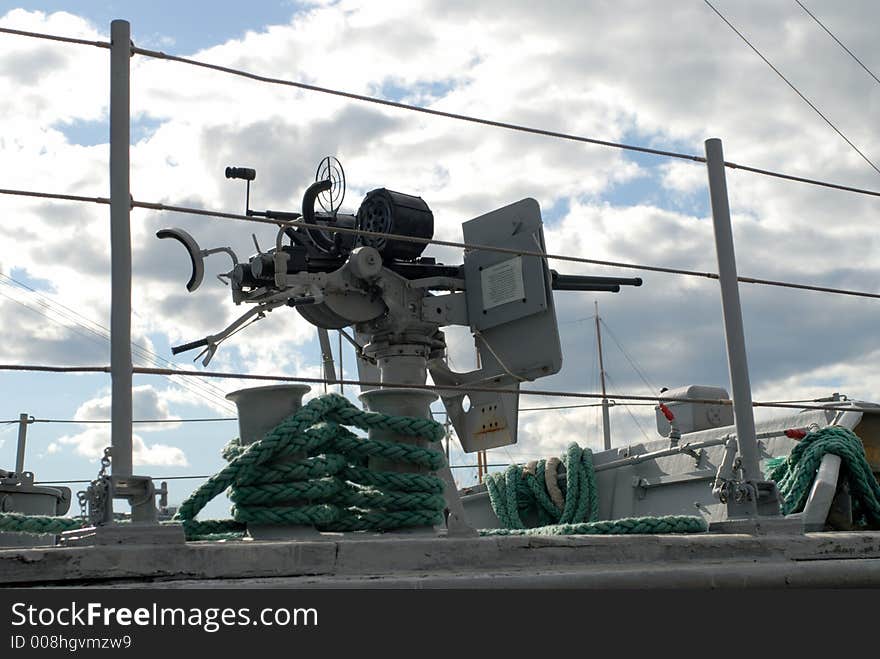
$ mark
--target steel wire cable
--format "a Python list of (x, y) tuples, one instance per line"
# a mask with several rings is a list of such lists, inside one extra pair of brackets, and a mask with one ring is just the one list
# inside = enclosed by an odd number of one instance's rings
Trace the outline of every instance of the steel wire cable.
[[(133, 373), (152, 375), (165, 375), (172, 374), (190, 377), (197, 377), (320, 384), (331, 381), (321, 378), (295, 377), (293, 376), (191, 371), (140, 367), (134, 367)], [(391, 389), (408, 388), (439, 392), (446, 392), (450, 395), (463, 394), (470, 392), (508, 394), (517, 393), (507, 389), (493, 388), (489, 387), (425, 385), (357, 380), (345, 380), (344, 384), (355, 386), (379, 387)], [(25, 371), (59, 373), (111, 373), (111, 366), (59, 366), (20, 364), (0, 364), (0, 371)], [(852, 405), (824, 405), (794, 404), (782, 401), (752, 401), (752, 407), (786, 408), (802, 410), (828, 410), (851, 411), (872, 414), (880, 414), (880, 405), (873, 407), (856, 407)], [(657, 403), (662, 402), (682, 402), (729, 406), (733, 404), (732, 399), (696, 398), (647, 396), (632, 394), (618, 394), (613, 397), (621, 400)], [(599, 393), (556, 391), (530, 389), (518, 391), (519, 395), (549, 397), (595, 399), (602, 399), (603, 395)]]
[[(35, 298), (34, 302), (45, 310), (55, 313), (100, 339), (105, 341), (110, 339), (110, 330), (73, 309), (43, 294), (24, 283), (0, 271), (0, 279), (7, 280), (0, 282), (13, 290), (19, 290), (13, 284), (32, 293)], [(131, 344), (134, 351), (139, 356), (151, 361), (160, 362), (168, 366), (176, 366), (173, 362), (167, 360), (142, 345), (132, 342)], [(211, 385), (214, 391), (205, 391), (205, 395), (225, 396), (225, 391)], [(52, 321), (63, 325), (59, 320), (47, 314), (28, 307)], [(17, 300), (12, 299), (20, 304), (25, 304)], [(59, 307), (66, 311), (58, 311)], [(221, 399), (224, 404), (229, 402)], [(70, 329), (74, 328), (64, 325)]]
[[(132, 46), (132, 53), (154, 58), (168, 60), (214, 70), (263, 82), (293, 87), (401, 109), (528, 133), (662, 156), (689, 160), (705, 164), (706, 158), (702, 156), (621, 143), (502, 122), (453, 113), (337, 90), (291, 81), (254, 74), (246, 71), (208, 63)], [(766, 176), (859, 194), (880, 197), (880, 191), (864, 189), (806, 177), (725, 161), (724, 166)], [(4, 28), (0, 28), (0, 32), (31, 37), (110, 48), (110, 42), (84, 40)], [(109, 203), (109, 199), (103, 199), (100, 203)]]
[[(8, 295), (0, 289), (1, 296), (85, 338), (104, 344), (110, 340), (110, 330), (69, 308), (48, 298), (48, 302), (33, 301), (47, 311), (34, 308), (25, 302)], [(230, 410), (232, 406), (225, 398), (226, 392), (209, 383), (205, 386), (200, 383), (193, 383), (168, 377), (170, 382), (204, 399), (208, 404), (217, 405)], [(132, 342), (132, 347), (135, 354), (157, 366), (165, 365), (173, 367), (174, 363), (164, 359), (143, 346)], [(40, 296), (38, 292), (4, 273), (0, 273), (0, 284), (15, 290), (19, 290), (2, 279), (8, 280)], [(101, 329), (96, 330), (77, 319), (58, 311), (57, 306), (66, 309), (77, 317)], [(68, 325), (48, 313), (50, 310), (74, 324), (74, 326)]]
[[(531, 256), (555, 260), (687, 276), (719, 280), (718, 273), (696, 271), (684, 269), (604, 260), (550, 253), (538, 250), (515, 249), (489, 245), (423, 238), (398, 234), (334, 226), (321, 226), (328, 232), (354, 235), (457, 248), (472, 251), (483, 251), (521, 256)], [(229, 219), (239, 221), (250, 221), (274, 225), (280, 227), (306, 227), (305, 221), (283, 221), (189, 207), (175, 206), (160, 203), (132, 201), (132, 207), (161, 211), (167, 211)], [(738, 276), (737, 280), (742, 283), (806, 290), (876, 299), (880, 299), (880, 294), (851, 290), (743, 276)]]
[[(328, 232), (370, 237), (471, 250), (476, 250), (520, 256), (532, 256), (554, 260), (686, 276), (705, 278), (716, 280), (720, 277), (715, 273), (659, 266), (596, 259), (544, 252), (539, 250), (526, 250), (479, 244), (419, 237), (335, 226), (321, 226)], [(274, 225), (280, 228), (306, 226), (305, 221), (283, 221), (206, 209), (132, 200), (131, 207), (166, 212), (171, 212)], [(861, 291), (742, 276), (737, 276), (738, 282), (875, 299), (880, 299), (880, 294)], [(109, 199), (97, 197), (82, 197), (51, 193), (6, 189), (0, 189), (0, 194), (15, 195), (107, 204)]]
[(0, 33), (4, 33), (14, 35), (53, 41), (92, 46), (109, 49), (112, 42), (95, 40), (91, 40), (41, 33), (10, 28), (0, 27)]
[[(23, 282), (0, 271), (0, 279), (4, 279), (29, 292), (36, 298), (36, 302), (45, 309), (49, 309), (90, 332), (97, 334), (106, 340), (110, 340), (110, 329), (68, 306), (44, 294)], [(154, 362), (154, 365), (164, 365), (172, 367), (177, 365), (142, 345), (132, 341), (132, 348), (139, 356)], [(226, 391), (209, 384), (208, 389), (204, 393), (220, 399), (224, 406), (228, 406), (228, 401), (225, 400)], [(59, 312), (58, 308), (65, 310)], [(98, 328), (96, 332), (93, 328)]]
[[(150, 478), (155, 481), (182, 480), (192, 480), (197, 479), (206, 480), (215, 476), (216, 474), (211, 475), (191, 475), (169, 476), (154, 476)], [(35, 481), (33, 485), (49, 485), (72, 484), (81, 484), (90, 483), (95, 479), (73, 479), (69, 480)], [(449, 469), (454, 469), (475, 468), (477, 465), (464, 464), (466, 465), (449, 465)], [(497, 463), (487, 464), (488, 467), (504, 467), (508, 466), (507, 464)]]
[[(197, 422), (221, 422), (238, 421), (237, 417), (219, 417), (215, 418), (199, 418), (177, 419), (146, 419), (134, 420), (130, 423), (137, 424), (188, 423)], [(63, 419), (41, 418), (32, 418), (27, 421), (27, 424), (39, 423), (60, 424), (111, 424), (112, 420), (94, 419)], [(0, 421), (0, 424), (7, 423), (13, 423), (18, 424), (21, 420), (11, 420), (9, 421)]]
[(649, 392), (657, 391), (659, 388), (653, 385), (636, 362), (634, 358), (630, 356), (614, 333), (604, 320), (600, 317), (600, 322), (605, 328), (615, 344), (646, 386)]
[[(262, 82), (292, 87), (390, 107), (472, 123), (555, 138), (644, 153), (665, 157), (689, 160), (694, 162), (705, 163), (707, 158), (702, 156), (621, 143), (526, 126), (433, 109), (389, 100), (282, 79), (263, 76), (242, 70), (208, 63), (197, 60), (167, 54), (163, 52), (132, 47), (133, 53), (218, 71)], [(880, 197), (880, 191), (873, 191), (765, 169), (725, 161), (724, 166), (767, 176), (828, 188)]]
[[(26, 309), (47, 319), (58, 323), (75, 334), (84, 338), (99, 342), (103, 344), (102, 337), (95, 332), (85, 328), (72, 327), (61, 323), (42, 311), (33, 307), (22, 301), (0, 290), (0, 296)], [(80, 331), (81, 329), (86, 331)]]
[(728, 26), (734, 32), (778, 75), (812, 110), (817, 114), (868, 164), (880, 175), (880, 170), (868, 156), (863, 153), (841, 130), (836, 127), (826, 115), (819, 110), (817, 106), (813, 103), (770, 62), (718, 9), (716, 9), (709, 0), (703, 0), (705, 4), (711, 8)]
[(265, 83), (284, 86), (405, 110), (482, 125), (566, 140), (603, 146), (672, 158), (683, 159), (698, 162), (706, 162), (706, 157), (635, 145), (626, 144), (562, 132), (554, 131), (434, 109), (406, 103), (294, 81), (257, 74), (240, 69), (205, 62), (189, 58), (167, 54), (161, 51), (150, 50), (134, 46), (131, 53), (152, 58), (176, 62), (229, 74)]
[[(133, 53), (182, 63), (223, 72), (273, 84), (278, 84), (427, 114), (552, 137), (698, 162), (706, 162), (705, 157), (619, 143), (446, 112), (312, 85), (263, 76), (239, 70), (139, 48), (132, 46)], [(490, 246), (470, 245), (448, 241), (428, 240), (399, 235), (328, 227), (329, 230), (448, 246), (534, 256), (614, 267), (620, 267), (717, 279), (717, 274), (557, 255), (510, 250)], [(755, 173), (867, 195), (880, 196), (880, 192), (836, 184), (725, 161), (725, 166)], [(744, 277), (738, 277), (740, 282), (777, 286), (880, 299), (880, 294)], [(854, 149), (876, 170), (880, 170), (856, 147), (765, 58), (708, 0), (703, 0), (714, 11)], [(61, 200), (110, 204), (109, 198), (0, 189), (0, 194), (12, 194)], [(4, 28), (0, 28), (0, 32), (22, 36), (107, 48), (112, 44), (108, 42), (87, 40)], [(133, 202), (131, 206), (256, 221), (261, 221), (257, 218), (142, 202)], [(51, 367), (29, 366), (27, 370), (62, 372), (109, 372), (109, 367)], [(555, 392), (522, 391), (526, 395), (544, 395), (602, 397), (597, 394), (581, 394), (570, 392)], [(804, 409), (803, 405), (752, 402), (756, 406), (793, 407)], [(850, 407), (813, 406), (808, 409), (833, 409), (854, 410)], [(220, 376), (216, 374), (179, 371), (180, 375)], [(635, 400), (646, 399), (655, 401), (660, 399), (649, 397), (617, 396), (622, 399)], [(171, 369), (134, 369), (148, 374)], [(0, 366), (4, 370), (26, 370), (18, 367)], [(277, 225), (296, 225), (297, 223), (270, 222)], [(798, 2), (805, 11), (821, 24), (802, 4)], [(245, 379), (252, 376), (238, 374), (233, 376)], [(838, 39), (822, 25), (825, 30), (840, 43)], [(360, 381), (346, 381), (350, 384), (360, 384)], [(863, 412), (877, 412), (865, 408)], [(725, 401), (707, 401), (721, 404)], [(308, 381), (325, 381), (312, 378)]]
[[(629, 405), (626, 401), (620, 404), (626, 411), (644, 437), (646, 441), (650, 442), (651, 440), (644, 428), (637, 418), (629, 408)], [(607, 370), (605, 373), (605, 377), (609, 382), (608, 391), (614, 394), (614, 390), (612, 390), (611, 386), (614, 382)], [(616, 385), (614, 385), (614, 386), (616, 390)]]
[(853, 59), (880, 85), (880, 78), (876, 75), (836, 36), (832, 33), (828, 27), (799, 0), (795, 0), (796, 3), (849, 55)]

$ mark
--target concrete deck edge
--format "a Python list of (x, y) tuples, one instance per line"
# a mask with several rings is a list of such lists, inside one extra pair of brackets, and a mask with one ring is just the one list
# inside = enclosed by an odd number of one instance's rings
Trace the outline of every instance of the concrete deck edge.
[(833, 559), (814, 562), (775, 560), (762, 563), (733, 561), (726, 563), (695, 561), (685, 566), (677, 565), (627, 566), (619, 564), (594, 564), (563, 570), (518, 569), (493, 571), (443, 571), (435, 573), (399, 573), (379, 575), (286, 577), (242, 579), (181, 580), (142, 582), (117, 582), (109, 588), (190, 589), (385, 589), (554, 589), (628, 589), (633, 590), (670, 589), (821, 588), (880, 588), (880, 559)]
[(184, 546), (156, 547), (152, 546), (16, 548), (0, 550), (0, 585), (74, 584), (184, 580), (190, 581), (270, 578), (391, 576), (409, 573), (432, 574), (515, 572), (519, 570), (572, 572), (599, 565), (616, 566), (619, 572), (637, 566), (670, 566), (679, 571), (694, 562), (703, 563), (776, 564), (880, 559), (880, 532), (765, 536), (731, 535), (552, 536), (548, 537), (502, 536), (470, 539), (391, 537), (300, 542), (257, 542), (189, 543)]

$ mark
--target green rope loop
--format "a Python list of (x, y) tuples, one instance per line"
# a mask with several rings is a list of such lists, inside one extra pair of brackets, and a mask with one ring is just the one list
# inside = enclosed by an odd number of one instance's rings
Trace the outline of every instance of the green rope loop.
[(51, 516), (25, 515), (16, 513), (2, 513), (0, 517), (0, 532), (15, 532), (41, 535), (46, 534), (57, 534), (83, 527), (82, 520), (72, 518)]
[[(391, 416), (358, 410), (343, 397), (332, 394), (314, 400), (269, 432), (262, 440), (246, 446), (234, 439), (222, 450), (229, 464), (190, 496), (182, 505), (174, 523), (182, 523), (188, 540), (240, 538), (247, 524), (307, 524), (334, 531), (381, 530), (437, 524), (442, 520), (444, 483), (434, 475), (369, 470), (364, 465), (365, 458), (378, 457), (436, 470), (446, 460), (440, 451), (388, 441), (359, 438), (341, 424), (351, 424), (363, 430), (371, 428), (435, 440), (442, 436), (442, 426), (430, 420)], [(599, 521), (598, 496), (591, 451), (571, 444), (562, 459), (567, 474), (561, 511), (546, 492), (546, 460), (538, 461), (531, 472), (516, 464), (487, 476), (486, 483), (492, 508), (504, 528), (480, 530), (483, 536), (522, 535), (705, 533), (708, 524), (699, 516), (641, 517)], [(806, 435), (786, 458), (768, 459), (769, 479), (775, 480), (782, 497), (784, 515), (803, 510), (823, 456), (829, 453), (842, 457), (841, 477), (850, 483), (855, 521), (867, 526), (880, 527), (880, 487), (866, 458), (862, 442), (851, 430), (831, 425)], [(56, 534), (83, 527), (80, 519), (0, 513), (0, 531), (36, 534)], [(208, 501), (228, 487), (235, 519), (202, 521), (193, 519)], [(535, 512), (540, 526), (525, 529), (522, 513)]]
[(645, 534), (700, 533), (708, 531), (708, 523), (700, 516), (661, 516), (659, 517), (641, 517), (577, 523), (578, 524), (560, 524), (524, 529), (480, 529), (480, 536), (491, 536), (520, 535), (526, 536), (567, 535), (600, 535)]
[(853, 521), (863, 526), (880, 527), (880, 487), (867, 460), (862, 442), (851, 430), (838, 426), (828, 426), (817, 431), (808, 433), (794, 448), (788, 458), (772, 467), (768, 477), (775, 481), (783, 500), (782, 509), (784, 514), (799, 512), (804, 509), (823, 456), (830, 453), (841, 457), (840, 480), (846, 479), (849, 483), (853, 504)]
[(210, 500), (228, 488), (235, 522), (257, 524), (311, 524), (322, 530), (388, 529), (440, 523), (444, 509), (443, 482), (434, 475), (376, 471), (365, 468), (367, 458), (376, 457), (408, 465), (436, 470), (445, 465), (445, 455), (438, 450), (388, 440), (360, 438), (344, 426), (349, 425), (364, 430), (376, 430), (436, 441), (443, 436), (443, 427), (430, 419), (396, 416), (359, 410), (341, 395), (329, 394), (313, 400), (285, 419), (258, 441), (246, 446), (234, 439), (222, 451), (229, 464), (200, 487), (180, 506), (176, 518), (188, 525)]
[[(503, 472), (489, 474), (485, 480), (492, 508), (504, 528), (479, 530), (483, 536), (510, 535), (632, 534), (657, 533), (695, 533), (707, 531), (708, 527), (702, 517), (688, 516), (644, 517), (599, 521), (598, 492), (591, 450), (572, 443), (561, 460), (566, 468), (565, 497), (562, 511), (550, 498), (545, 482), (546, 460), (538, 461), (533, 473), (516, 464), (510, 466)], [(527, 529), (520, 515), (520, 511), (531, 511), (536, 513), (540, 526)]]

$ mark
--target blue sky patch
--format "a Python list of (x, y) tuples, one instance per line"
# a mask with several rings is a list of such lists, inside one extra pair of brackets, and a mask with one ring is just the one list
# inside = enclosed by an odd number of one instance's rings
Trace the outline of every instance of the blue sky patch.
[(55, 293), (56, 289), (50, 281), (30, 276), (27, 270), (17, 267), (13, 267), (10, 272), (9, 276), (15, 280), (41, 292)]
[(406, 86), (401, 85), (399, 81), (388, 78), (373, 92), (385, 99), (400, 102), (406, 99), (421, 98), (441, 98), (446, 95), (457, 86), (457, 82), (452, 79), (429, 81), (419, 81)]
[[(642, 170), (641, 175), (624, 182), (612, 183), (606, 191), (602, 193), (601, 199), (615, 206), (651, 205), (667, 211), (694, 215), (698, 217), (708, 216), (710, 212), (709, 205), (708, 191), (700, 188), (692, 193), (683, 193), (662, 187), (663, 167), (670, 162), (669, 158), (649, 153), (628, 150), (623, 152), (623, 160), (637, 164)], [(689, 145), (675, 141), (663, 143), (658, 142), (658, 136), (632, 132), (624, 135), (621, 139), (621, 143), (647, 146), (661, 150), (686, 154), (701, 155)]]
[(251, 0), (247, 2), (193, 0), (186, 2), (175, 0), (152, 0), (148, 2), (126, 2), (122, 0), (78, 0), (72, 8), (70, 0), (46, 0), (9, 3), (4, 12), (13, 7), (49, 13), (64, 11), (77, 14), (89, 20), (99, 29), (109, 34), (110, 22), (116, 18), (131, 21), (133, 41), (141, 47), (185, 53), (191, 53), (234, 38), (240, 38), (248, 31), (259, 31), (268, 25), (289, 23), (293, 17), (307, 7), (307, 3), (298, 3), (291, 0)]

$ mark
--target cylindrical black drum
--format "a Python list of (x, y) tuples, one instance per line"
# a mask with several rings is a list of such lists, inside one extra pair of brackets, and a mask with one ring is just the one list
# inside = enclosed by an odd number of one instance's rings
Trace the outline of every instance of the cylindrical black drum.
[[(434, 225), (433, 215), (427, 204), (419, 197), (380, 188), (367, 193), (357, 212), (357, 228), (362, 230), (410, 236), (427, 239), (432, 238)], [(427, 246), (423, 243), (394, 240), (371, 236), (359, 236), (359, 244), (376, 248), (385, 260), (411, 261), (417, 259)]]

